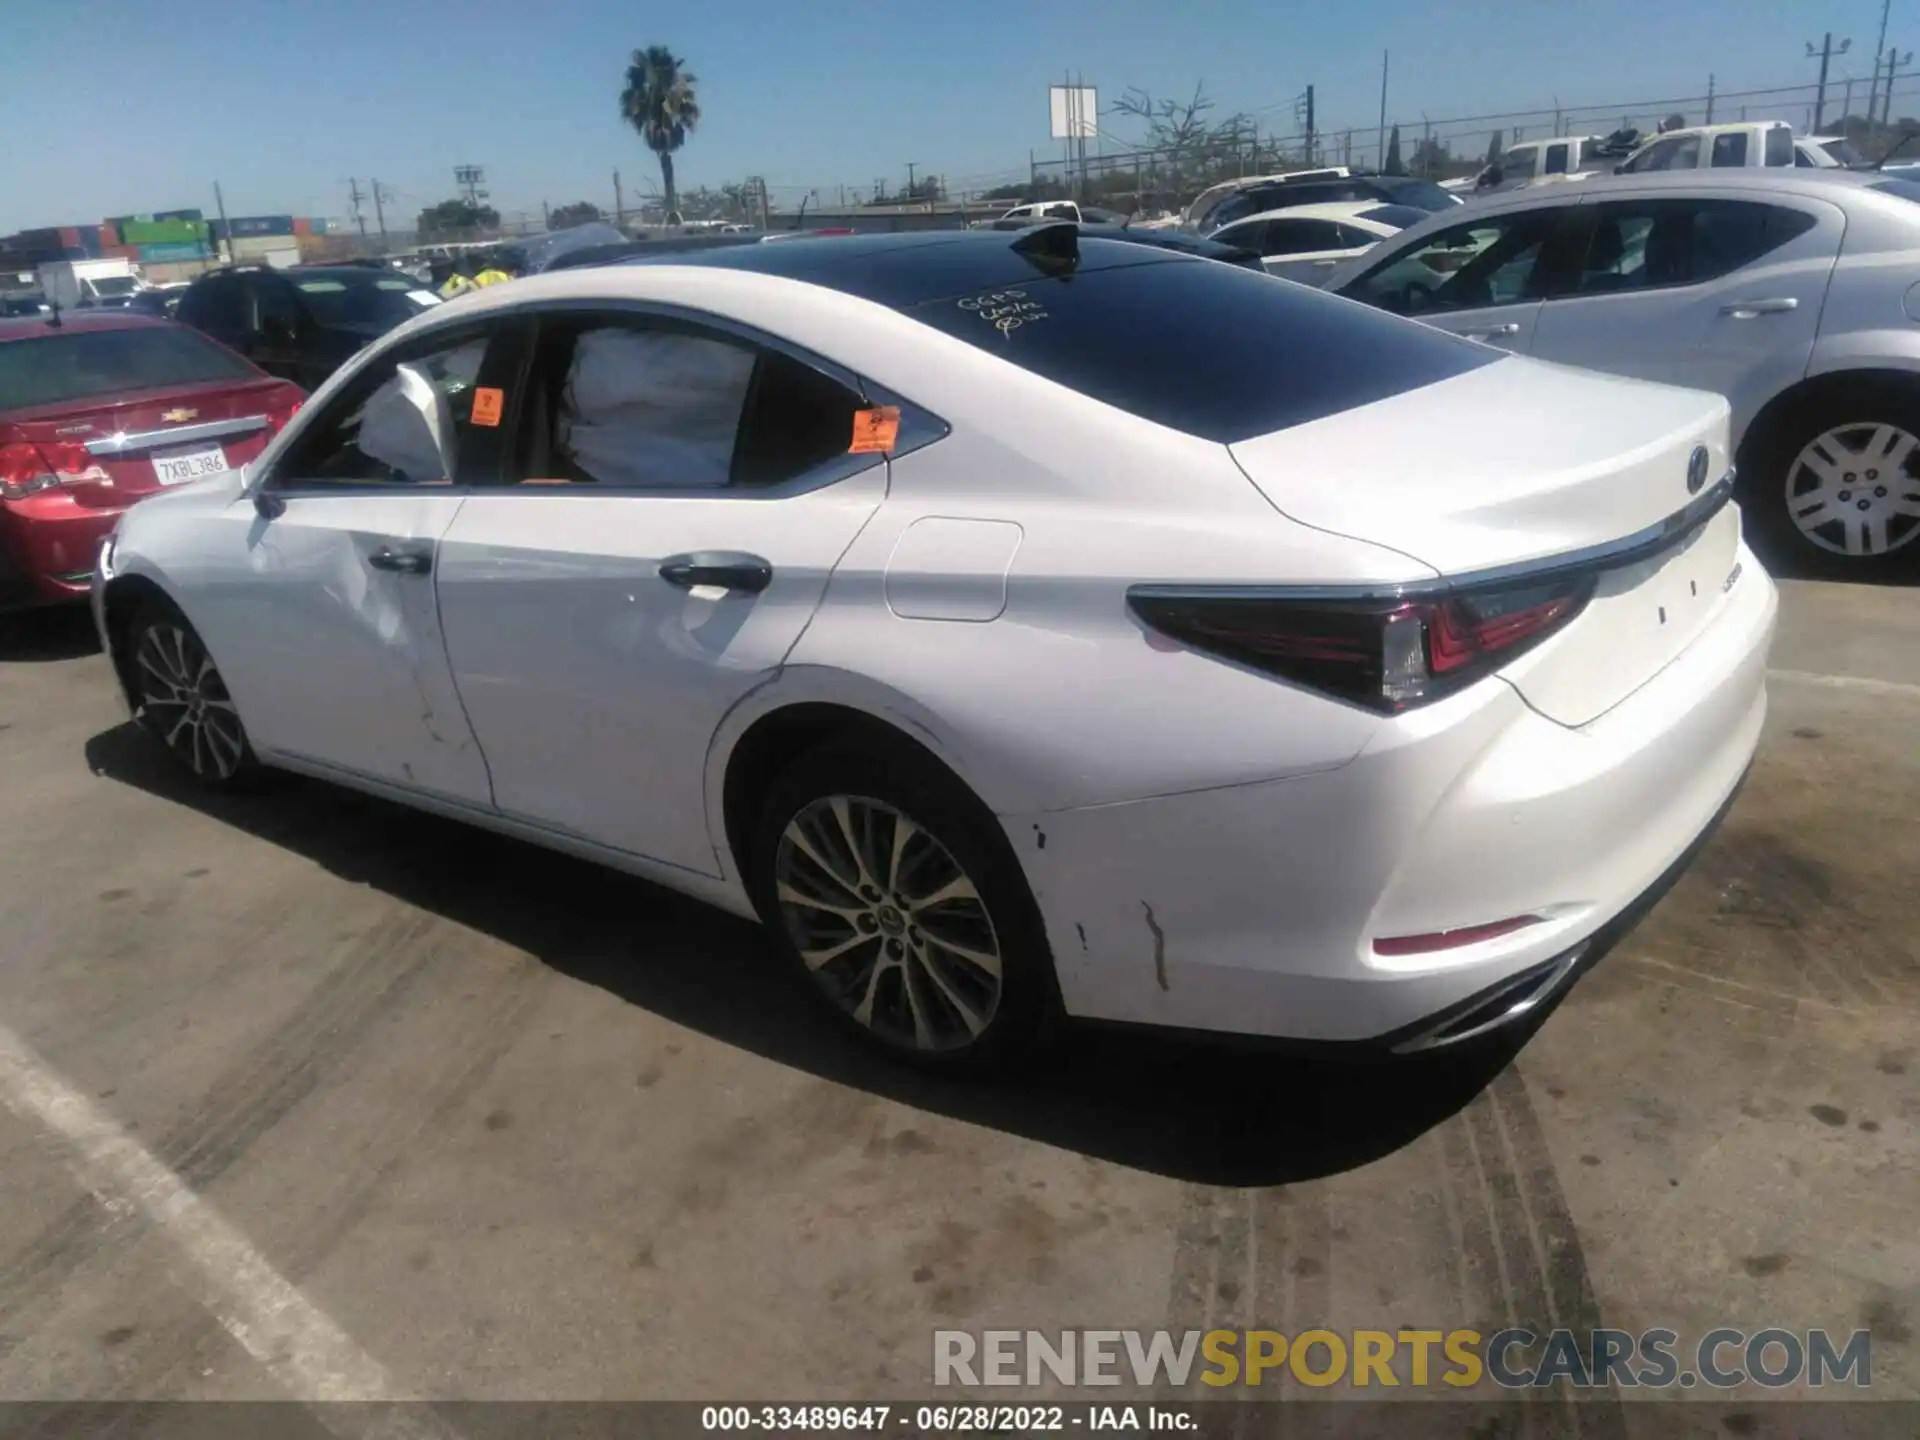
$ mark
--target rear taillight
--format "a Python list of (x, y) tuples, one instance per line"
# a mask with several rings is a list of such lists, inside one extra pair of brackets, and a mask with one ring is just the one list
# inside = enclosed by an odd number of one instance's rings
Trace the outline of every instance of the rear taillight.
[(302, 407), (303, 400), (298, 397), (270, 406), (266, 413), (269, 437), (277, 436), (291, 421)]
[(98, 468), (83, 444), (60, 441), (38, 443), (17, 442), (0, 445), (0, 496), (10, 500), (23, 499), (43, 489), (96, 476)]
[(1576, 616), (1594, 591), (1593, 576), (1420, 595), (1347, 600), (1238, 589), (1228, 592), (1153, 586), (1132, 590), (1128, 604), (1155, 631), (1193, 647), (1382, 713), (1394, 713), (1453, 694), (1508, 663)]

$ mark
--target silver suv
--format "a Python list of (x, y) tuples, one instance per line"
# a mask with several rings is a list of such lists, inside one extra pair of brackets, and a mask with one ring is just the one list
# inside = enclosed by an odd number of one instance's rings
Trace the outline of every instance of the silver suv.
[(1722, 393), (1731, 404), (1743, 509), (1750, 529), (1779, 558), (1838, 574), (1920, 573), (1920, 184), (1868, 171), (1751, 169), (1613, 176), (1499, 197), (1407, 229), (1332, 274), (1326, 289), (1533, 357)]

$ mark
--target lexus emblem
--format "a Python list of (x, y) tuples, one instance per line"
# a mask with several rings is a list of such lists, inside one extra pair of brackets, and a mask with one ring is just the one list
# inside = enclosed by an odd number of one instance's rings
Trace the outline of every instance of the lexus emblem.
[(1706, 447), (1696, 445), (1692, 451), (1688, 465), (1686, 483), (1689, 494), (1698, 494), (1703, 488), (1706, 482), (1709, 468), (1709, 453)]

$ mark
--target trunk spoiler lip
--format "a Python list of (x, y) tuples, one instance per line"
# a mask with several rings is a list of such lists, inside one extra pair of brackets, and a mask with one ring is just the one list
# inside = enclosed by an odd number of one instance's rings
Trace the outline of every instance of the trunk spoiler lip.
[(1730, 466), (1719, 481), (1681, 508), (1657, 522), (1627, 536), (1580, 549), (1429, 580), (1341, 585), (1137, 584), (1127, 588), (1128, 599), (1273, 599), (1340, 603), (1412, 600), (1508, 586), (1516, 581), (1545, 582), (1578, 576), (1594, 576), (1633, 565), (1677, 547), (1710, 522), (1733, 497), (1737, 472)]

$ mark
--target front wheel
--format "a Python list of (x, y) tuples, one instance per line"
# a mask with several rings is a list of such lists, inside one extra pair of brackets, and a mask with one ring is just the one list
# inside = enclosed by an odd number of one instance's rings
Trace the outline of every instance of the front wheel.
[(1890, 386), (1864, 384), (1846, 394), (1808, 404), (1779, 424), (1758, 450), (1752, 472), (1742, 476), (1742, 503), (1750, 524), (1781, 560), (1839, 578), (1879, 576), (1920, 569), (1920, 398)]
[(993, 1068), (1028, 1052), (1052, 1007), (1051, 962), (1040, 917), (1006, 837), (987, 808), (941, 768), (901, 747), (827, 746), (803, 757), (777, 782), (763, 809), (752, 852), (753, 880), (761, 914), (807, 988), (862, 1037), (897, 1056), (937, 1068)]
[(161, 741), (170, 755), (201, 783), (217, 788), (230, 788), (249, 780), (260, 770), (239, 715), (225, 683), (206, 648), (191, 625), (171, 605), (149, 604), (137, 615), (128, 635), (138, 722)]

